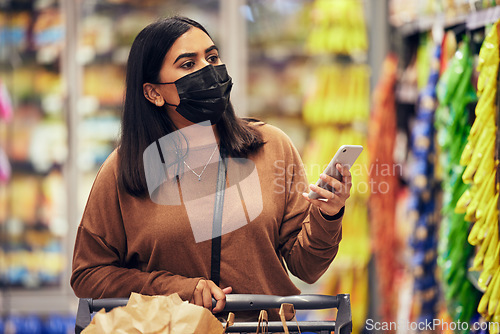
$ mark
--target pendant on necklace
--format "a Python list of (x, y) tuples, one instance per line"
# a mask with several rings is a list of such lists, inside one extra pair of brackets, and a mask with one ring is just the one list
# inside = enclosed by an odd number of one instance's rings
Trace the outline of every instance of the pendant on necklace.
[(204, 167), (200, 174), (198, 174), (185, 162), (187, 161), (183, 161), (184, 165), (194, 174), (198, 177), (198, 181), (201, 181), (201, 177), (206, 169), (212, 158), (217, 150), (218, 145), (215, 145), (214, 150), (212, 153), (212, 154), (207, 162)]

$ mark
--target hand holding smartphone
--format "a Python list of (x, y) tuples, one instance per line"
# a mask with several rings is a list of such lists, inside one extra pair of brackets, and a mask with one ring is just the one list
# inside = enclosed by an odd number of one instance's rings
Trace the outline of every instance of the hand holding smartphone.
[[(348, 165), (349, 170), (363, 150), (363, 147), (359, 145), (342, 145), (338, 150), (323, 173), (332, 177), (342, 182), (342, 176), (336, 167), (337, 164)], [(319, 179), (316, 184), (317, 186), (332, 192), (335, 192), (330, 185), (323, 181), (324, 180)], [(309, 199), (318, 199), (322, 197), (314, 191), (310, 191), (308, 195)]]

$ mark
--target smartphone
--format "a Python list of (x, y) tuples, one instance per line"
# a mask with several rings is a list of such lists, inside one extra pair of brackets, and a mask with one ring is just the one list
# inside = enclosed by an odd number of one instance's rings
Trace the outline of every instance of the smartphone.
[[(337, 165), (335, 164), (348, 165), (349, 170), (363, 150), (363, 146), (357, 145), (342, 145), (338, 150), (323, 173), (332, 177), (342, 182), (342, 176), (335, 166)], [(319, 179), (316, 184), (318, 186), (329, 191), (334, 192), (331, 186), (324, 182), (323, 180)], [(308, 197), (312, 199), (318, 199), (322, 197), (314, 191), (309, 191)]]

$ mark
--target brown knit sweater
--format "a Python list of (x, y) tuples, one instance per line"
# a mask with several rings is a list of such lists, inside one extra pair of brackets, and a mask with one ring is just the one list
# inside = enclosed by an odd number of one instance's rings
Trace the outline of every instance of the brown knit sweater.
[[(130, 195), (118, 187), (117, 178), (118, 160), (116, 150), (108, 158), (99, 171), (94, 183), (78, 230), (74, 251), (71, 284), (77, 297), (94, 298), (128, 297), (132, 291), (148, 295), (166, 295), (178, 292), (183, 300), (190, 300), (199, 279), (210, 277), (211, 252), (211, 239), (196, 243), (185, 205), (162, 205), (154, 203), (150, 198), (140, 199)], [(243, 194), (246, 200), (251, 201), (254, 197), (263, 204), (261, 213), (254, 219), (233, 231), (222, 235), (220, 281), (221, 288), (233, 286), (233, 293), (287, 295), (300, 294), (299, 290), (289, 278), (286, 267), (292, 274), (309, 283), (313, 283), (325, 272), (336, 255), (341, 237), (342, 212), (335, 220), (326, 220), (316, 207), (311, 206), (301, 195), (307, 188), (307, 181), (299, 154), (284, 132), (268, 124), (259, 126), (266, 144), (248, 158), (254, 163), (257, 171), (261, 194)], [(181, 186), (184, 200), (192, 193), (204, 193), (204, 181), (212, 180), (208, 193), (213, 192), (217, 171), (217, 164), (211, 164), (204, 173), (201, 183), (189, 170), (184, 173)], [(224, 206), (224, 215), (233, 213)], [(201, 205), (199, 214), (204, 215)], [(248, 189), (242, 186), (243, 193)]]

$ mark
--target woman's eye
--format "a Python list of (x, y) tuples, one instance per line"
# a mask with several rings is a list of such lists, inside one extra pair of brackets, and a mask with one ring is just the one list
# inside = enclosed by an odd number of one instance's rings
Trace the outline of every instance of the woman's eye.
[(194, 62), (190, 61), (189, 61), (185, 63), (180, 67), (187, 69), (188, 69), (194, 66)]
[(207, 60), (212, 63), (217, 63), (219, 59), (219, 56), (217, 55), (212, 55), (208, 57)]

